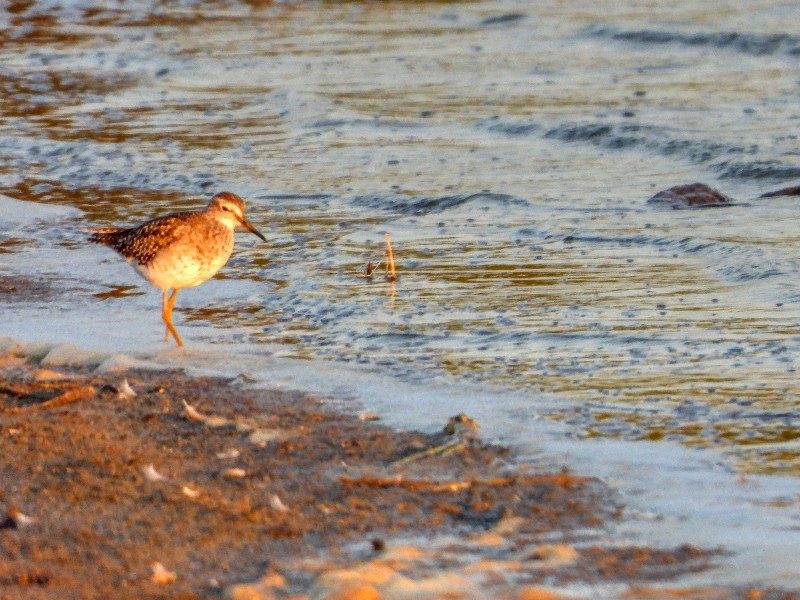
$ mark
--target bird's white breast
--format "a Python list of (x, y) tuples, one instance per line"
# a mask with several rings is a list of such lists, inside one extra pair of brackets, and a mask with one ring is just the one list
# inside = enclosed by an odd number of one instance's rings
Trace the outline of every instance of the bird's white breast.
[(140, 264), (134, 259), (130, 261), (132, 265), (141, 276), (157, 288), (164, 289), (177, 289), (197, 286), (214, 276), (227, 262), (232, 252), (234, 240), (233, 230), (215, 221), (207, 221), (206, 227), (193, 229), (191, 235), (187, 235), (160, 249), (154, 258), (147, 265)]

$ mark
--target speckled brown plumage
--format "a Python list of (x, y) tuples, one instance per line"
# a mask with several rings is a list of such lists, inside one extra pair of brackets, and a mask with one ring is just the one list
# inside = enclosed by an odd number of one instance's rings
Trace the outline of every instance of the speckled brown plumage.
[[(96, 230), (89, 236), (89, 241), (111, 247), (127, 260), (141, 276), (163, 292), (162, 316), (167, 326), (166, 340), (172, 333), (179, 345), (183, 345), (171, 322), (171, 314), (178, 289), (196, 286), (213, 276), (225, 265), (233, 249), (235, 226), (242, 226), (264, 240), (264, 236), (253, 227), (244, 216), (244, 202), (235, 194), (224, 192), (213, 197), (206, 208), (202, 210), (176, 213), (154, 219), (132, 228), (105, 228)], [(167, 295), (169, 290), (174, 290), (168, 300)]]
[(177, 241), (197, 228), (205, 226), (207, 221), (201, 212), (181, 212), (154, 219), (136, 227), (127, 229), (117, 228), (98, 229), (88, 238), (91, 242), (103, 244), (112, 248), (128, 260), (134, 260), (140, 265), (145, 266), (151, 264), (159, 252)]

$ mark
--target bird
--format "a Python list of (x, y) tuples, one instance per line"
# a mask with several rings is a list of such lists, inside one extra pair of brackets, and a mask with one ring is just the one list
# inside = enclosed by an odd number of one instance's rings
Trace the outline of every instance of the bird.
[(172, 313), (178, 290), (199, 285), (214, 276), (228, 261), (233, 249), (235, 227), (240, 226), (266, 241), (265, 237), (246, 219), (243, 200), (232, 192), (222, 192), (215, 195), (204, 209), (175, 213), (155, 218), (131, 228), (101, 228), (93, 230), (88, 240), (112, 248), (130, 264), (138, 274), (155, 287), (162, 290), (162, 318), (166, 326), (164, 341), (168, 342), (171, 333), (179, 347), (184, 345), (172, 322)]

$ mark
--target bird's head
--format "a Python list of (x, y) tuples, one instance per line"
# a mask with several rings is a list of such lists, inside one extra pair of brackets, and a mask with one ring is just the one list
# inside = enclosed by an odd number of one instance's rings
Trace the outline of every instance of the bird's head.
[(207, 210), (217, 212), (217, 217), (219, 220), (233, 228), (240, 225), (266, 242), (266, 238), (246, 219), (244, 212), (244, 203), (242, 199), (235, 194), (228, 192), (222, 192), (214, 196), (209, 203)]

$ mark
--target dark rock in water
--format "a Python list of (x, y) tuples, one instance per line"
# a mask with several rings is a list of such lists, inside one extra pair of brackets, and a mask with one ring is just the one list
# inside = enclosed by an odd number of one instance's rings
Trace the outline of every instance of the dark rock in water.
[(646, 201), (652, 204), (666, 204), (673, 208), (684, 208), (731, 205), (735, 203), (735, 200), (704, 184), (700, 183), (695, 183), (686, 185), (675, 186), (659, 192)]
[[(694, 183), (673, 187), (659, 192), (647, 200), (648, 204), (663, 204), (675, 209), (688, 208), (721, 207), (736, 204), (734, 199), (702, 183)], [(800, 186), (793, 186), (761, 194), (760, 198), (765, 198), (783, 196), (800, 196)]]
[(789, 196), (800, 195), (800, 186), (794, 186), (792, 187), (785, 188), (778, 190), (764, 193), (759, 197), (762, 198), (781, 196)]

